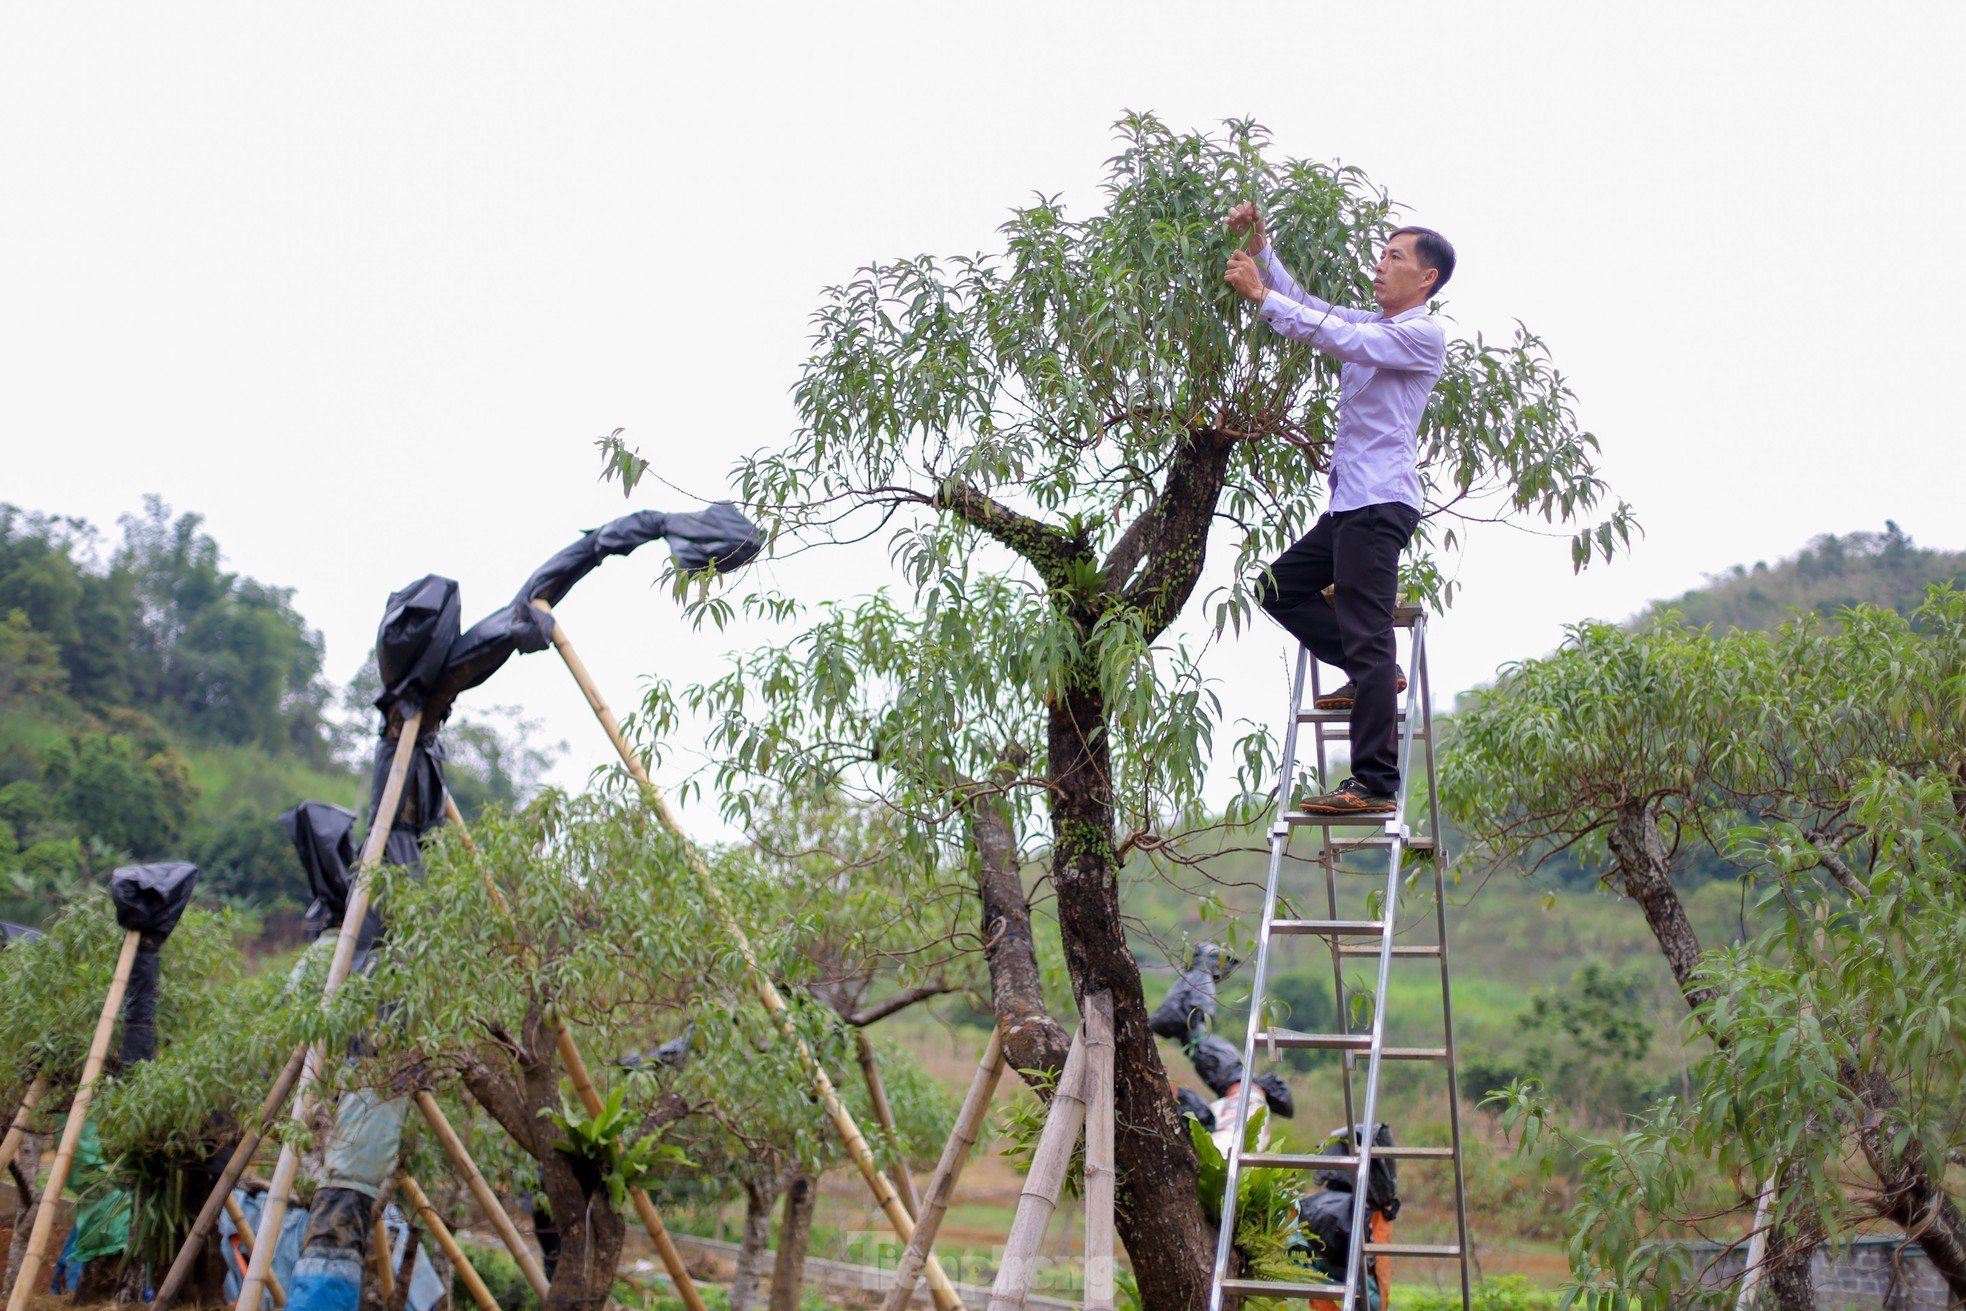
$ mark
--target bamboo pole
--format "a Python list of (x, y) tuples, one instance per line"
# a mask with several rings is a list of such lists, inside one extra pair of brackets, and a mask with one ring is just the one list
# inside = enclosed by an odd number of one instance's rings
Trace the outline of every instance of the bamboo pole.
[[(552, 640), (632, 777), (641, 785), (644, 797), (664, 829), (683, 842), (689, 869), (697, 878), (752, 976), (759, 999), (795, 1052), (825, 1110), (891, 1228), (904, 1243), (912, 1239), (914, 1225), (896, 1193), (877, 1166), (865, 1138), (839, 1098), (829, 1076), (793, 1026), (787, 1006), (761, 965), (734, 911), (664, 797), (651, 780), (641, 759), (630, 747), (616, 719), (565, 633), (564, 625), (554, 618)], [(962, 1302), (931, 1252), (925, 1258), (924, 1272), (939, 1311), (963, 1311)], [(552, 617), (551, 607), (540, 599), (531, 604)], [(237, 1311), (256, 1311), (242, 1305)]]
[(927, 1187), (924, 1211), (918, 1214), (916, 1230), (897, 1265), (893, 1283), (882, 1304), (881, 1311), (900, 1311), (909, 1304), (921, 1271), (925, 1254), (930, 1250), (951, 1201), (957, 1181), (972, 1152), (1005, 1066), (1000, 1031), (993, 1028), (950, 1136)]
[(420, 1090), (414, 1097), (416, 1105), (439, 1140), (457, 1172), (465, 1181), (482, 1211), (543, 1302), (546, 1298), (548, 1281), (540, 1266), (453, 1128), (429, 1092)]
[(449, 1229), (435, 1210), (427, 1196), (412, 1176), (403, 1173), (399, 1180), (399, 1186), (452, 1265), (481, 1311), (500, 1311), (498, 1304)]
[[(632, 1187), (628, 1190), (638, 1215), (687, 1311), (707, 1311), (707, 1307), (651, 1198), (642, 1188)], [(569, 1029), (555, 1017), (551, 1019), (562, 1064), (589, 1115), (599, 1115), (604, 1105)], [(467, 850), (478, 851), (454, 799), (447, 791), (445, 797), (446, 820), (455, 827)], [(510, 905), (487, 871), (480, 867), (481, 878), (489, 899), (509, 921), (512, 917)]]
[(385, 1307), (394, 1296), (395, 1286), (392, 1245), (389, 1240), (383, 1209), (379, 1205), (372, 1219), (372, 1232), (368, 1256), (381, 1298)]
[(106, 998), (67, 1117), (56, 1154), (19, 1271), (7, 1305), (7, 1311), (24, 1311), (32, 1290), (38, 1286), (63, 1192), (123, 999), (141, 937), (140, 931), (128, 930), (125, 935)]
[(856, 1026), (854, 1033), (857, 1054), (876, 1119), (887, 1135), (889, 1142), (896, 1145), (896, 1155), (891, 1178), (911, 1219), (920, 1222), (921, 1204), (907, 1162), (898, 1149), (899, 1137), (880, 1073), (873, 1046), (864, 1029)]
[(1088, 1087), (1084, 1181), (1085, 1239), (1084, 1305), (1087, 1311), (1115, 1311), (1114, 1243), (1116, 1174), (1115, 1163), (1115, 1061), (1113, 1007), (1110, 993), (1103, 992), (1088, 998), (1085, 1016), (1087, 1033)]
[(4, 1172), (13, 1161), (23, 1141), (34, 1110), (45, 1094), (48, 1082), (46, 1076), (37, 1074), (23, 1094), (23, 1098), (13, 1116), (4, 1140), (0, 1140), (0, 1172)]
[[(232, 1152), (156, 1294), (151, 1311), (167, 1311), (190, 1277), (197, 1256), (213, 1231), (225, 1203), (256, 1152), (267, 1128), (280, 1112), (300, 1074), (308, 1049), (297, 1047), (266, 1096), (256, 1116)], [(246, 1245), (250, 1254), (253, 1238), (247, 1234)]]
[(1083, 1025), (1074, 1037), (1025, 1180), (988, 1303), (988, 1311), (1019, 1311), (1036, 1274), (1044, 1232), (1053, 1213), (1085, 1117), (1086, 1061), (1086, 1033)]
[[(345, 979), (352, 966), (354, 953), (371, 895), (372, 871), (380, 863), (401, 802), (405, 782), (419, 734), (422, 711), (418, 708), (403, 720), (381, 798), (365, 838), (323, 992), (324, 999), (333, 993)], [(282, 1147), (261, 1218), (261, 1232), (278, 1236), (298, 1166), (298, 1154), (290, 1141)], [(255, 1247), (236, 1305), (236, 1311), (258, 1311), (273, 1245), (262, 1242)], [(297, 1127), (305, 1131), (313, 1114), (311, 1091), (326, 1055), (317, 1047), (308, 1052), (295, 1090), (293, 1120)]]
[[(224, 1210), (231, 1220), (241, 1244), (249, 1258), (255, 1243), (254, 1235), (239, 1205), (228, 1188), (221, 1196)], [(286, 1301), (285, 1290), (273, 1270), (268, 1268), (267, 1287), (275, 1307), (284, 1307)]]

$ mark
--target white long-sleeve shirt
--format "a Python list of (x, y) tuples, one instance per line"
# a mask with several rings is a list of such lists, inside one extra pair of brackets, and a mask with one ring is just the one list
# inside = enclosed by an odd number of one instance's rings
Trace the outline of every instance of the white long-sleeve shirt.
[(1332, 457), (1330, 511), (1344, 511), (1393, 500), (1423, 510), (1417, 467), (1417, 429), (1432, 389), (1445, 367), (1446, 333), (1422, 304), (1387, 319), (1374, 312), (1335, 306), (1309, 293), (1295, 282), (1267, 242), (1258, 262), (1269, 290), (1257, 313), (1275, 331), (1341, 361), (1339, 419)]

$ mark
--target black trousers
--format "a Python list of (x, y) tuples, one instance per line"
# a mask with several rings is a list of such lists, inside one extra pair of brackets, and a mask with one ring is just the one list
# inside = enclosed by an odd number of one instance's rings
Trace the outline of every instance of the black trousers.
[[(1259, 605), (1326, 665), (1343, 669), (1356, 687), (1350, 722), (1351, 773), (1363, 787), (1376, 794), (1396, 794), (1400, 779), (1397, 760), (1394, 617), (1399, 559), (1418, 523), (1419, 511), (1402, 503), (1387, 502), (1322, 515), (1308, 533), (1275, 561), (1256, 591)], [(1335, 583), (1335, 608), (1321, 596), (1324, 588)]]

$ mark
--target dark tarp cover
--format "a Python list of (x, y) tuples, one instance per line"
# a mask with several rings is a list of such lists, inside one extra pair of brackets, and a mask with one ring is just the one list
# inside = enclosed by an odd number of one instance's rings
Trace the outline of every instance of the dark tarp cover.
[[(1204, 942), (1195, 946), (1190, 963), (1150, 1017), (1150, 1031), (1181, 1043), (1201, 1080), (1220, 1098), (1242, 1081), (1244, 1069), (1239, 1050), (1224, 1038), (1211, 1032), (1217, 1004), (1217, 983), (1239, 963), (1218, 945)], [(1285, 1081), (1275, 1072), (1266, 1072), (1255, 1079), (1274, 1114), (1286, 1119), (1294, 1116), (1294, 1099)]]
[(293, 843), (314, 899), (307, 912), (307, 922), (318, 930), (339, 923), (346, 909), (355, 854), (353, 835), (357, 817), (353, 811), (328, 803), (309, 801), (279, 815), (279, 821)]
[(430, 574), (391, 595), (377, 637), (376, 653), (383, 690), (374, 704), (386, 715), (399, 704), (405, 713), (420, 709), (437, 685), (459, 631), (461, 607), (456, 581)]
[(10, 922), (0, 921), (0, 947), (16, 942), (37, 942), (43, 940), (44, 935), (38, 930)]
[[(1375, 1154), (1371, 1159), (1367, 1205), (1386, 1214), (1389, 1220), (1397, 1218), (1401, 1205), (1397, 1192), (1396, 1161)], [(1363, 1124), (1354, 1124), (1349, 1130), (1334, 1129), (1319, 1151), (1332, 1154), (1352, 1154), (1363, 1141)], [(1350, 1171), (1320, 1170), (1315, 1173), (1315, 1180), (1324, 1187), (1350, 1194), (1354, 1187), (1354, 1176)], [(1395, 1145), (1390, 1127), (1381, 1121), (1378, 1125), (1372, 1140), (1374, 1148), (1387, 1148)]]
[[(421, 867), (420, 837), (445, 820), (445, 748), (433, 725), (431, 731), (419, 734), (404, 783), (397, 814), (392, 819), (383, 857), (385, 863), (412, 868)], [(376, 823), (389, 772), (400, 744), (399, 738), (379, 737), (372, 768), (369, 807), (370, 825)]]
[(513, 601), (479, 621), (454, 642), (431, 703), (445, 713), (456, 696), (486, 681), (512, 654), (542, 651), (552, 643), (553, 620), (531, 604), (538, 599), (557, 606), (577, 583), (609, 556), (624, 555), (659, 537), (666, 538), (679, 571), (694, 573), (713, 567), (722, 573), (732, 571), (754, 560), (763, 546), (764, 533), (729, 502), (718, 502), (699, 512), (640, 511), (617, 519), (587, 533), (549, 558), (524, 584)]
[(111, 876), (110, 891), (118, 922), (126, 930), (141, 934), (124, 997), (121, 1059), (126, 1066), (153, 1059), (156, 1051), (155, 1023), (162, 947), (187, 906), (200, 871), (188, 862), (119, 867)]
[(174, 928), (189, 902), (200, 870), (188, 862), (166, 862), (153, 864), (124, 866), (114, 870), (110, 880), (110, 895), (115, 908), (117, 922), (123, 929), (167, 936)]

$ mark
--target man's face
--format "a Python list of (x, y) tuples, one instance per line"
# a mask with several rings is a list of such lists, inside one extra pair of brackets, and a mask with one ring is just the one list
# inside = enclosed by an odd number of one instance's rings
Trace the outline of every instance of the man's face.
[(1417, 237), (1411, 233), (1394, 236), (1384, 248), (1374, 268), (1373, 285), (1375, 298), (1382, 308), (1397, 306), (1402, 309), (1424, 302), (1426, 293), (1436, 279), (1436, 272), (1421, 263), (1416, 250)]

